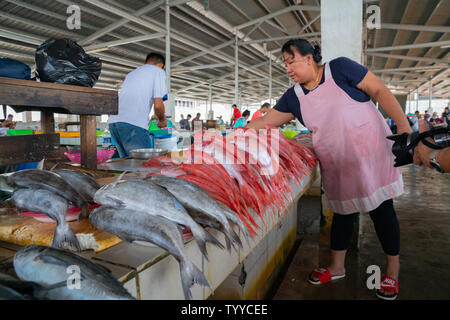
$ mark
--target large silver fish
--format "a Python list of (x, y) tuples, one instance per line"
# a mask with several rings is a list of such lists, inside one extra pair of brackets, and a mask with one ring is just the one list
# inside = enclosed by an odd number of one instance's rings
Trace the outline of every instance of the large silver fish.
[(87, 200), (62, 178), (55, 173), (48, 171), (33, 169), (28, 169), (26, 170), (18, 171), (8, 176), (8, 180), (7, 181), (9, 185), (15, 186), (23, 188), (46, 189), (72, 202), (82, 209), (79, 219), (88, 217), (89, 209)]
[(94, 196), (96, 191), (101, 187), (94, 177), (86, 173), (77, 170), (60, 169), (52, 171), (60, 176), (80, 194), (88, 201), (93, 201)]
[(165, 176), (152, 176), (145, 179), (150, 181), (164, 188), (174, 195), (177, 199), (186, 209), (203, 213), (205, 215), (214, 218), (221, 223), (226, 232), (230, 235), (232, 241), (242, 247), (242, 244), (239, 237), (231, 227), (228, 220), (230, 220), (238, 225), (246, 235), (248, 237), (247, 231), (242, 222), (228, 207), (224, 208), (203, 189), (197, 185), (183, 179)]
[(212, 290), (211, 286), (200, 270), (188, 259), (184, 252), (184, 246), (180, 229), (176, 224), (162, 217), (146, 214), (148, 213), (123, 209), (107, 207), (102, 206), (92, 211), (89, 219), (92, 225), (109, 233), (113, 234), (126, 241), (131, 242), (136, 240), (150, 242), (166, 250), (178, 260), (180, 268), (183, 292), (186, 299), (193, 299), (189, 289), (195, 283), (205, 286), (209, 286)]
[(53, 287), (53, 289), (48, 291), (46, 297), (53, 300), (134, 300), (134, 297), (123, 287), (121, 283), (97, 265), (86, 259), (81, 257), (74, 253), (64, 250), (37, 245), (29, 245), (19, 251), (15, 254), (13, 262), (15, 271), (17, 275), (21, 280), (34, 282), (44, 287)]
[(206, 242), (209, 242), (223, 249), (223, 245), (216, 239), (193, 220), (189, 215), (186, 210), (170, 192), (149, 181), (137, 180), (127, 180), (125, 181), (120, 181), (104, 186), (96, 192), (94, 199), (96, 203), (107, 206), (127, 209), (144, 212), (153, 215), (161, 216), (174, 222), (190, 228), (199, 247), (203, 255), (208, 259), (206, 248)]
[(68, 206), (67, 200), (57, 195), (50, 191), (43, 189), (18, 189), (12, 196), (12, 200), (16, 206), (20, 211), (26, 211), (39, 212), (45, 214), (56, 221), (56, 226), (51, 247), (67, 249), (77, 251), (81, 251), (80, 245), (72, 229), (66, 220), (66, 217)]

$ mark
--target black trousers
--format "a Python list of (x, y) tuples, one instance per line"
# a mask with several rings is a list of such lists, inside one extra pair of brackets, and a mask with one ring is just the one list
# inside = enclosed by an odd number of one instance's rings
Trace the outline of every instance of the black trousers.
[[(393, 204), (393, 200), (391, 199), (384, 202), (377, 208), (369, 213), (372, 220), (379, 240), (385, 253), (394, 256), (399, 254), (400, 248), (400, 231), (399, 224)], [(331, 229), (331, 250), (347, 250), (351, 241), (353, 230), (353, 226), (355, 219), (357, 213), (344, 215), (335, 213), (333, 219)]]

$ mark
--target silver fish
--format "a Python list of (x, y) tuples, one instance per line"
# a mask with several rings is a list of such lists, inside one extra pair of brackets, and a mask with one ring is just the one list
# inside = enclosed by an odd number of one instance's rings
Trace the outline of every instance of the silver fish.
[(52, 171), (60, 176), (80, 194), (88, 201), (93, 201), (94, 196), (96, 191), (101, 187), (97, 181), (90, 175), (81, 171), (64, 169), (60, 169)]
[(72, 229), (66, 220), (66, 217), (68, 206), (67, 200), (57, 195), (50, 191), (42, 189), (20, 189), (13, 193), (12, 200), (18, 209), (18, 210), (25, 211), (39, 212), (45, 214), (57, 222), (51, 247), (68, 249), (76, 251), (81, 251), (80, 245)]
[(206, 242), (210, 242), (222, 249), (224, 248), (222, 244), (193, 220), (184, 208), (170, 192), (149, 181), (137, 180), (128, 180), (126, 181), (120, 181), (104, 186), (96, 192), (94, 199), (96, 203), (107, 206), (127, 209), (144, 212), (153, 215), (161, 216), (174, 222), (190, 228), (199, 247), (203, 255), (208, 259), (206, 248)]
[[(229, 210), (225, 210), (223, 207), (219, 206), (218, 202), (210, 196), (210, 194), (197, 185), (186, 180), (172, 177), (162, 176), (152, 176), (145, 179), (150, 181), (164, 188), (176, 197), (179, 202), (189, 211), (190, 210), (200, 212), (209, 217), (214, 218), (221, 223), (223, 227), (231, 238), (233, 242), (240, 246), (242, 249), (242, 244), (240, 239), (230, 225), (228, 219), (229, 214), (227, 214)], [(240, 220), (233, 212), (233, 216)], [(242, 230), (246, 233), (246, 228)], [(235, 218), (233, 222), (237, 221)]]
[[(134, 300), (134, 297), (123, 287), (121, 283), (94, 263), (71, 252), (59, 249), (37, 245), (29, 245), (19, 251), (15, 254), (13, 262), (15, 271), (17, 275), (21, 280), (34, 282), (44, 287), (54, 287), (47, 292), (47, 298), (54, 300)], [(78, 268), (80, 274), (75, 274)], [(78, 278), (79, 283), (75, 283)]]
[(32, 169), (28, 169), (26, 170), (19, 171), (8, 176), (7, 184), (23, 188), (46, 189), (74, 203), (82, 209), (79, 219), (88, 217), (89, 209), (87, 200), (81, 195), (70, 185), (58, 175), (55, 173), (48, 171)]
[(184, 252), (184, 246), (180, 229), (176, 224), (162, 217), (150, 215), (143, 212), (107, 207), (102, 206), (93, 210), (89, 218), (92, 225), (109, 233), (113, 234), (126, 241), (130, 242), (138, 240), (150, 242), (166, 250), (178, 260), (180, 268), (183, 292), (186, 299), (193, 299), (189, 289), (195, 283), (205, 286), (209, 286), (212, 292), (211, 286), (200, 270), (188, 259)]

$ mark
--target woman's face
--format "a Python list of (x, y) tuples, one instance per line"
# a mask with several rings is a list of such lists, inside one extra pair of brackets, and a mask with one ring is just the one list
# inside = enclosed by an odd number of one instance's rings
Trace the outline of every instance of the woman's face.
[(293, 49), (294, 56), (293, 56), (287, 52), (283, 52), (283, 59), (287, 72), (292, 80), (297, 83), (304, 83), (310, 81), (312, 58), (312, 56), (310, 55), (303, 56)]

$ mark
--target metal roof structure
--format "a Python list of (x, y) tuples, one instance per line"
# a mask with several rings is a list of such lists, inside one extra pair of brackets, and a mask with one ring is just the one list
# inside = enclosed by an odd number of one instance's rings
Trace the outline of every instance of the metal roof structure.
[[(118, 90), (127, 73), (143, 64), (147, 54), (152, 51), (171, 54), (165, 69), (170, 76), (170, 90), (178, 97), (199, 100), (211, 100), (224, 103), (260, 101), (280, 96), (291, 84), (281, 60), (281, 46), (288, 39), (303, 37), (320, 45), (320, 0), (200, 0), (194, 1), (172, 0), (0, 0), (0, 55), (23, 61), (33, 67), (35, 48), (50, 37), (60, 38), (65, 37), (75, 40), (89, 53), (103, 59), (102, 73), (96, 87)], [(433, 97), (449, 98), (450, 0), (366, 0), (364, 10), (370, 5), (379, 5), (381, 12), (381, 29), (367, 30), (363, 62), (375, 73), (396, 93), (408, 94), (416, 90), (422, 95), (428, 95), (429, 85), (433, 83)], [(69, 30), (66, 23), (70, 15), (67, 10), (70, 5), (78, 5), (81, 13), (81, 29)]]

